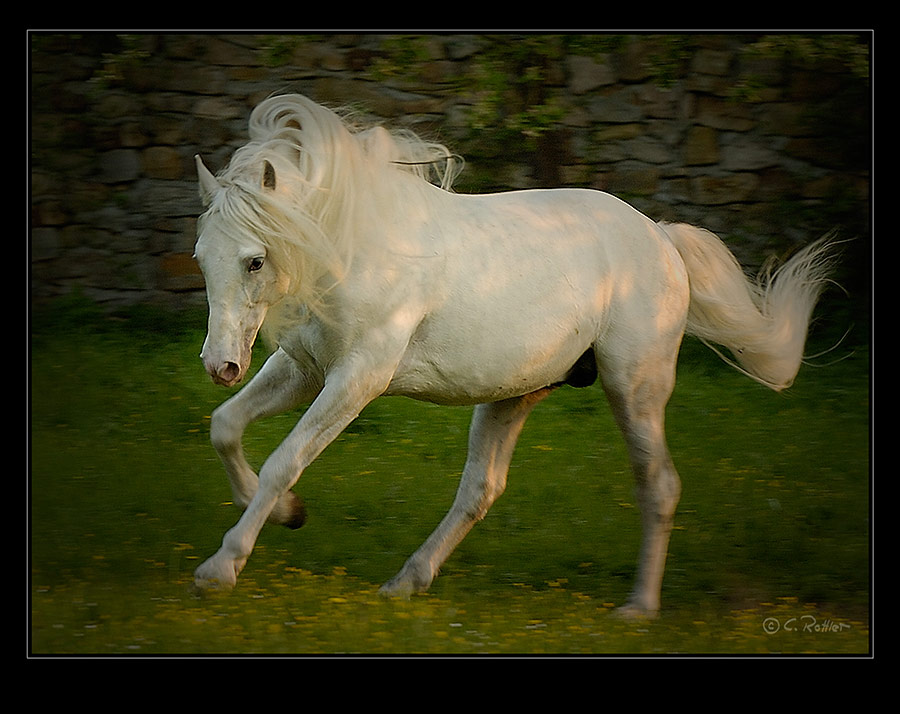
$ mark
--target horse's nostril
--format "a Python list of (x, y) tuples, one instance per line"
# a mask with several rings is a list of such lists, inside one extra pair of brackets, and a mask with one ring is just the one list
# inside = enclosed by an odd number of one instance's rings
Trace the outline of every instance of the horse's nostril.
[(228, 361), (217, 365), (214, 363), (204, 361), (206, 370), (214, 382), (220, 385), (230, 386), (237, 382), (241, 377), (241, 368), (237, 363)]
[(240, 369), (239, 365), (233, 362), (226, 362), (219, 370), (218, 375), (222, 382), (231, 383), (237, 380), (240, 374)]

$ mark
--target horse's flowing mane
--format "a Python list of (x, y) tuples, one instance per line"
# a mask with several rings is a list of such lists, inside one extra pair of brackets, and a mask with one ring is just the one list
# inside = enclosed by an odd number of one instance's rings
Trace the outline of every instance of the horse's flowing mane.
[(381, 126), (361, 125), (300, 95), (277, 95), (264, 100), (252, 111), (249, 122), (250, 142), (236, 151), (226, 169), (216, 177), (225, 190), (219, 192), (207, 215), (217, 212), (231, 231), (249, 231), (266, 245), (279, 270), (291, 281), (290, 293), (311, 308), (326, 278), (338, 283), (349, 268), (355, 246), (360, 240), (373, 239), (372, 227), (383, 223), (384, 212), (428, 195), (427, 187), (434, 183), (448, 191), (463, 165), (443, 145), (423, 140), (409, 130), (389, 131)]

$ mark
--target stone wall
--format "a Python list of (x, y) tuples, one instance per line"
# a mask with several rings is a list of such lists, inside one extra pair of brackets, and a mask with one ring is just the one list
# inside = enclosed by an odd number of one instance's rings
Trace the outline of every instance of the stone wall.
[(102, 303), (202, 304), (202, 279), (191, 257), (199, 204), (192, 157), (199, 152), (214, 171), (223, 167), (234, 149), (246, 142), (246, 120), (253, 105), (273, 91), (298, 91), (328, 105), (352, 104), (389, 123), (408, 126), (445, 143), (468, 160), (457, 188), (460, 192), (560, 185), (593, 186), (621, 196), (654, 218), (699, 223), (722, 235), (746, 264), (759, 264), (767, 253), (807, 242), (836, 226), (856, 236), (868, 236), (870, 126), (867, 78), (849, 68), (850, 62), (760, 52), (764, 38), (734, 35), (685, 37), (435, 35), (431, 36), (327, 35), (285, 37), (269, 35), (38, 35), (31, 35), (31, 235), (32, 303), (77, 289)]

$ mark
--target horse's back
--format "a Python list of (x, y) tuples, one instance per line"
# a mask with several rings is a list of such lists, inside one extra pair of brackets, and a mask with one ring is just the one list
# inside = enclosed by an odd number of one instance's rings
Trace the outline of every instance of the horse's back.
[(462, 209), (452, 240), (448, 249), (449, 263), (455, 271), (447, 284), (455, 287), (455, 305), (481, 313), (493, 324), (518, 325), (527, 330), (540, 323), (548, 330), (575, 330), (595, 336), (613, 327), (612, 322), (633, 319), (646, 321), (668, 311), (679, 313), (687, 307), (688, 286), (684, 263), (662, 227), (620, 199), (600, 191), (583, 189), (555, 189), (512, 192), (478, 197), (463, 197), (459, 204)]

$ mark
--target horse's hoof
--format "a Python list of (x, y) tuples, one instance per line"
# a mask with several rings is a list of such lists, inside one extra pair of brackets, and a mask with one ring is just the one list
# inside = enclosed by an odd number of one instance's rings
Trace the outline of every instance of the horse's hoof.
[(402, 585), (391, 580), (381, 586), (378, 591), (379, 596), (386, 599), (409, 599), (414, 591), (413, 588), (407, 585)]
[(204, 592), (229, 592), (236, 586), (238, 570), (232, 562), (218, 554), (213, 556), (200, 565), (194, 572), (194, 590)]
[(300, 498), (293, 494), (294, 496), (294, 502), (292, 505), (290, 515), (283, 525), (294, 531), (304, 525), (307, 516), (304, 502)]
[(621, 619), (628, 620), (650, 620), (655, 619), (658, 615), (658, 609), (647, 608), (635, 603), (629, 602), (615, 610), (614, 614)]
[(231, 592), (234, 588), (233, 584), (224, 583), (217, 579), (206, 579), (195, 577), (192, 584), (191, 591), (196, 595), (209, 595), (217, 593), (226, 593)]
[(434, 578), (433, 574), (424, 572), (408, 561), (397, 575), (383, 584), (379, 590), (379, 595), (391, 598), (409, 599), (412, 594), (424, 592), (428, 590)]

